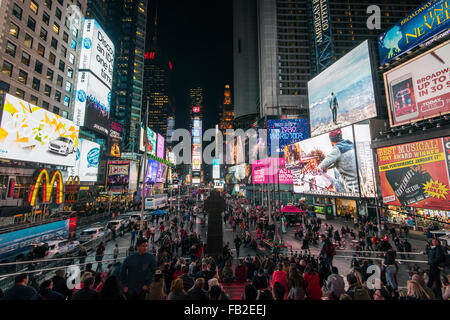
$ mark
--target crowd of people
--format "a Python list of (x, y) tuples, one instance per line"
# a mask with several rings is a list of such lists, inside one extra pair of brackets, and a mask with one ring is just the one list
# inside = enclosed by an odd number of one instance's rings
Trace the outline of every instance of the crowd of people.
[[(302, 241), (302, 250), (298, 252), (280, 252), (274, 244), (271, 253), (261, 249), (259, 239), (269, 239), (277, 243), (275, 225), (269, 223), (262, 210), (251, 207), (245, 198), (229, 198), (223, 217), (224, 223), (229, 224), (233, 231), (236, 256), (232, 253), (230, 242), (226, 242), (221, 255), (211, 256), (205, 254), (205, 246), (199, 234), (194, 231), (195, 219), (201, 219), (201, 227), (206, 219), (206, 213), (193, 202), (186, 201), (180, 211), (172, 210), (162, 218), (154, 217), (147, 222), (144, 230), (138, 231), (139, 222), (135, 221), (131, 224), (130, 254), (122, 261), (118, 259), (118, 247), (114, 249), (114, 261), (103, 270), (101, 258), (96, 258), (97, 270), (92, 270), (92, 264), (87, 264), (81, 274), (80, 281), (71, 287), (64, 270), (58, 270), (52, 278), (44, 281), (36, 289), (28, 285), (29, 278), (27, 274), (18, 275), (13, 286), (2, 294), (4, 300), (228, 300), (232, 298), (226, 290), (227, 285), (234, 283), (241, 284), (243, 289), (241, 299), (246, 301), (273, 300), (450, 300), (450, 276), (442, 273), (445, 268), (444, 250), (437, 239), (432, 239), (427, 248), (429, 270), (425, 270), (414, 264), (410, 267), (406, 290), (400, 290), (397, 282), (398, 264), (397, 250), (402, 260), (408, 257), (402, 255), (411, 251), (411, 245), (407, 239), (401, 239), (395, 234), (391, 234), (397, 251), (391, 244), (387, 233), (381, 237), (375, 223), (369, 221), (362, 223), (356, 219), (352, 229), (348, 225), (339, 229), (306, 212), (296, 224), (296, 237)], [(349, 244), (354, 244), (355, 253), (351, 262), (351, 271), (343, 278), (333, 263), (336, 251)], [(372, 273), (368, 271), (372, 264), (381, 268), (381, 280), (371, 282)], [(241, 245), (252, 249), (256, 254), (240, 257)], [(104, 244), (100, 244), (96, 251), (96, 256), (104, 257)], [(365, 254), (365, 250), (378, 252), (377, 259)], [(310, 246), (317, 247), (318, 255), (312, 255)], [(158, 229), (160, 235), (155, 240)]]

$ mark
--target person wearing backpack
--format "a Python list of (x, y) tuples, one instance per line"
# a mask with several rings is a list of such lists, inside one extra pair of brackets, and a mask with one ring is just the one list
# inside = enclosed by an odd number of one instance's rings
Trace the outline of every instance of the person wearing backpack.
[(364, 286), (359, 283), (357, 277), (352, 273), (351, 273), (347, 275), (347, 281), (349, 285), (349, 289), (348, 289), (347, 293), (352, 299), (353, 300), (371, 300), (371, 298), (368, 289)]
[(324, 234), (322, 234), (320, 238), (321, 238), (320, 255), (319, 255), (322, 260), (323, 258), (324, 263), (324, 267), (330, 270), (331, 272), (333, 258), (336, 253), (335, 247), (334, 246), (329, 239), (328, 240)]

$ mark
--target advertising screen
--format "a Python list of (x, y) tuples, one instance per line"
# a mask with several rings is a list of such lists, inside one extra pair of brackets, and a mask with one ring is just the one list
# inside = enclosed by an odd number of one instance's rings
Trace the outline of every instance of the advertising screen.
[[(157, 146), (156, 144), (157, 136), (155, 132), (149, 128), (147, 128), (147, 138), (149, 142), (149, 144), (147, 148), (147, 151), (149, 154), (156, 155), (156, 150)], [(140, 151), (145, 152), (144, 136), (143, 134), (144, 130), (145, 129), (141, 128), (140, 141)]]
[(383, 196), (383, 202), (388, 205), (403, 206), (443, 210), (450, 210), (450, 183), (449, 179), (450, 163), (450, 137), (439, 138), (377, 149), (378, 162)]
[(271, 156), (272, 142), (278, 140), (278, 144), (279, 146), (276, 151), (277, 151), (279, 156), (284, 156), (284, 147), (299, 141), (309, 138), (309, 123), (308, 119), (283, 119), (281, 120), (268, 120), (268, 151)]
[(130, 161), (108, 161), (108, 168), (107, 185), (110, 186), (127, 186), (129, 182), (129, 175)]
[(252, 169), (251, 165), (249, 165), (244, 163), (234, 166), (228, 168), (228, 173), (225, 178), (226, 182), (231, 184), (235, 183), (250, 184), (252, 183), (252, 174), (251, 169)]
[(122, 125), (116, 122), (111, 121), (110, 124), (110, 131), (109, 135), (112, 141), (114, 141), (118, 142), (122, 141), (122, 137), (123, 127)]
[(132, 161), (130, 162), (129, 177), (129, 185), (128, 190), (131, 192), (137, 191), (138, 180), (138, 176), (137, 163)]
[(379, 37), (378, 43), (380, 59), (380, 64), (383, 65), (418, 46), (432, 37), (446, 30), (450, 27), (450, 4), (448, 0), (427, 0), (422, 5), (412, 12), (393, 27)]
[(165, 174), (167, 166), (165, 164), (159, 163), (158, 164), (158, 169), (156, 179), (156, 183), (163, 183), (165, 180), (164, 174)]
[(164, 138), (161, 134), (157, 134), (157, 151), (156, 156), (162, 159), (164, 159), (164, 150), (165, 142)]
[(285, 164), (285, 158), (278, 158), (278, 165), (277, 162), (277, 158), (270, 158), (270, 160), (266, 159), (258, 160), (252, 164), (252, 184), (267, 184), (269, 179), (269, 184), (278, 184), (278, 177), (281, 184), (293, 184), (293, 179), (292, 174), (290, 169), (286, 169)]
[(369, 50), (368, 40), (356, 47), (317, 76), (308, 83), (309, 108), (311, 132), (312, 137), (368, 119), (377, 116)]
[(76, 163), (74, 167), (69, 169), (69, 176), (78, 176), (81, 182), (96, 182), (97, 178), (99, 162), (100, 154), (100, 145), (94, 142), (87, 140), (83, 139), (79, 139), (80, 145), (77, 151), (77, 157)]
[(151, 159), (148, 162), (147, 174), (146, 179), (146, 184), (152, 184), (156, 183), (156, 179), (158, 171), (158, 162)]
[(74, 111), (74, 120), (77, 125), (84, 126), (104, 135), (108, 135), (109, 129), (110, 101), (111, 103), (111, 90), (94, 76), (93, 74), (85, 71), (79, 73), (78, 80)]
[(434, 117), (439, 115), (443, 115), (450, 112), (450, 74), (449, 70), (450, 60), (450, 41), (449, 41), (385, 73), (384, 77), (390, 122), (391, 126), (398, 126), (404, 124)]
[(5, 94), (1, 117), (0, 128), (0, 158), (74, 167), (75, 165), (77, 148), (79, 148), (79, 127), (69, 120), (8, 94)]
[(89, 70), (98, 77), (106, 84), (110, 90), (112, 87), (112, 82), (114, 62), (114, 45), (99, 24), (94, 19), (86, 19), (84, 25), (82, 46), (81, 49), (81, 54), (79, 68), (81, 70)]
[(358, 166), (358, 172), (361, 195), (362, 198), (372, 198), (376, 197), (375, 187), (376, 188), (373, 156), (373, 152), (371, 148), (371, 140), (370, 129), (369, 124), (356, 124), (354, 125), (356, 144), (356, 150)]
[(201, 156), (199, 155), (193, 155), (193, 161), (192, 166), (193, 170), (197, 170), (197, 171), (201, 170)]
[(293, 176), (294, 192), (299, 193), (335, 196), (344, 197), (359, 197), (358, 177), (356, 168), (355, 147), (353, 137), (352, 126), (341, 128), (328, 133), (296, 143), (292, 149), (291, 146), (286, 147), (285, 158), (286, 162), (291, 170)]

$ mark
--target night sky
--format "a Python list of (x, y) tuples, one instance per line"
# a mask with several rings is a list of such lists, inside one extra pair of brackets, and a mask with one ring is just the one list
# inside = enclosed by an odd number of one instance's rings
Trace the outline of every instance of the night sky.
[(232, 0), (218, 1), (193, 0), (189, 1), (161, 0), (157, 1), (149, 0), (149, 8), (147, 42), (147, 49), (152, 37), (155, 6), (156, 1), (158, 8), (158, 42), (162, 54), (171, 60), (174, 67), (171, 76), (171, 94), (175, 99), (176, 111), (176, 128), (188, 128), (189, 103), (189, 88), (200, 85), (204, 90), (203, 129), (213, 128), (218, 121), (217, 106), (223, 102), (223, 92), (225, 84), (232, 85), (233, 73), (233, 62), (232, 39), (233, 34), (232, 13)]

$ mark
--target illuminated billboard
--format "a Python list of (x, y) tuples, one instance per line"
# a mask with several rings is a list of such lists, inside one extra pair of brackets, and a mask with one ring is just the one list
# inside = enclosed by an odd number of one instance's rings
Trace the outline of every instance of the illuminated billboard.
[(450, 59), (450, 41), (447, 42), (385, 73), (384, 78), (389, 113), (389, 117), (391, 126), (397, 126), (446, 114), (450, 112), (450, 75), (449, 71)]
[(78, 176), (81, 182), (96, 182), (97, 180), (98, 171), (100, 154), (100, 144), (84, 139), (79, 139), (79, 147), (77, 153), (76, 163), (74, 167), (68, 170), (70, 176)]
[(164, 159), (164, 153), (165, 141), (164, 137), (160, 134), (158, 132), (157, 137), (157, 151), (156, 156), (162, 159)]
[(360, 189), (362, 198), (376, 198), (376, 187), (374, 166), (373, 153), (371, 146), (371, 137), (369, 124), (353, 124), (355, 135), (356, 143), (356, 151), (358, 167), (358, 173)]
[(0, 128), (0, 158), (49, 164), (73, 167), (76, 161), (76, 153), (79, 146), (79, 127), (71, 121), (67, 119), (8, 94), (5, 94), (2, 109)]
[(129, 175), (130, 161), (108, 161), (108, 166), (107, 185), (110, 187), (121, 187), (128, 186), (129, 182)]
[(368, 41), (367, 40), (341, 58), (317, 76), (308, 82), (309, 111), (310, 117), (311, 135), (312, 137), (368, 119), (377, 116), (376, 106)]
[(258, 160), (252, 164), (252, 184), (267, 184), (268, 182), (271, 184), (278, 184), (278, 177), (280, 184), (293, 184), (293, 179), (292, 174), (290, 169), (286, 169), (285, 164), (285, 158), (268, 158), (271, 160), (266, 159)]
[[(147, 128), (147, 138), (149, 142), (147, 149), (147, 153), (154, 155), (156, 155), (156, 151), (157, 145), (156, 146), (157, 137), (156, 133), (152, 130), (149, 128)], [(144, 137), (143, 133), (145, 129), (141, 128), (140, 139), (140, 151), (145, 152), (145, 148)]]
[(109, 129), (109, 121), (111, 97), (111, 90), (102, 82), (90, 72), (81, 71), (78, 76), (77, 90), (76, 95), (74, 111), (74, 120), (77, 125), (84, 126), (104, 135), (108, 135)]
[(192, 169), (197, 171), (201, 170), (201, 155), (193, 155)]
[(280, 156), (284, 156), (284, 150), (285, 146), (309, 138), (309, 119), (282, 119), (280, 120), (268, 120), (268, 152), (270, 156), (271, 154), (272, 143), (278, 139), (278, 143), (279, 147), (276, 150)]
[(132, 161), (130, 162), (129, 177), (129, 182), (128, 191), (131, 192), (137, 191), (138, 179), (137, 162)]
[(411, 50), (431, 38), (446, 30), (450, 27), (450, 2), (447, 0), (429, 0), (424, 2), (421, 6), (416, 9), (386, 32), (379, 37), (378, 44), (380, 60), (380, 64), (383, 65)]
[(114, 44), (106, 34), (96, 20), (90, 19), (86, 19), (84, 23), (83, 36), (80, 58), (79, 69), (80, 71), (89, 70), (94, 74), (111, 89), (112, 87), (112, 82), (114, 63)]
[(450, 210), (450, 180), (449, 176), (450, 166), (450, 137), (440, 138), (398, 145), (377, 149), (378, 162), (382, 189), (383, 201), (386, 205), (404, 206), (443, 210)]

